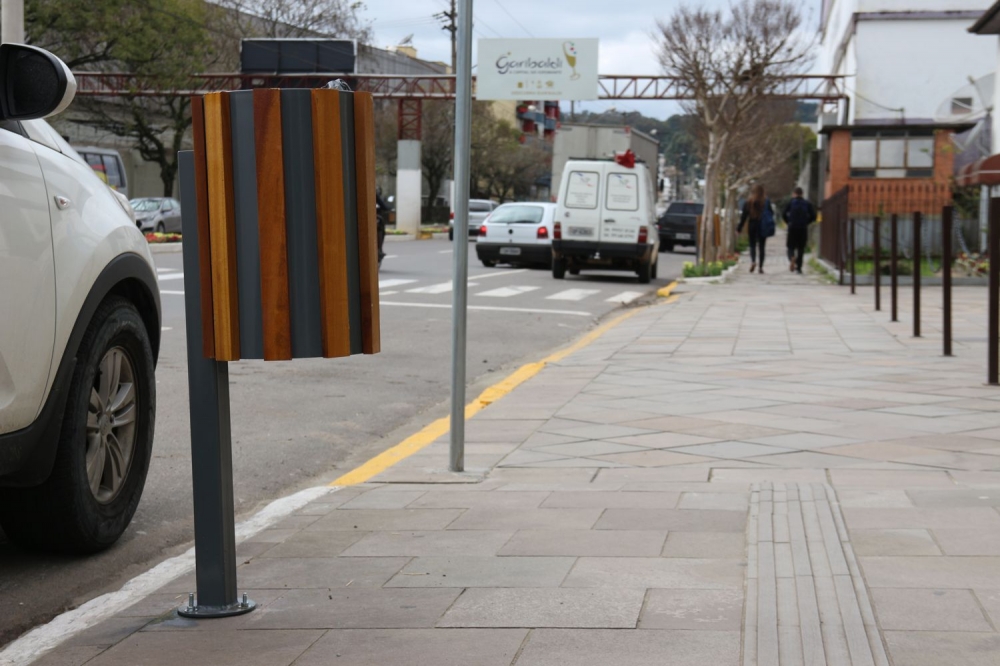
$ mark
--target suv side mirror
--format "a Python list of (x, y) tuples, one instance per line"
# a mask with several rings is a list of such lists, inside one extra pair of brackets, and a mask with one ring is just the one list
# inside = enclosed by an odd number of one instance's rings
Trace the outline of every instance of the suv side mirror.
[(0, 120), (26, 120), (46, 117), (62, 111), (71, 103), (76, 91), (76, 80), (72, 73), (60, 59), (45, 50), (31, 46), (10, 43), (0, 45)]

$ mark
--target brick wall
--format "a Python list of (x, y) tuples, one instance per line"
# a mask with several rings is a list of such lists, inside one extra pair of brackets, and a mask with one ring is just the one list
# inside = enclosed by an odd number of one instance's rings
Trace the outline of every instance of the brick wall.
[(923, 212), (938, 211), (952, 200), (950, 189), (954, 165), (954, 151), (950, 140), (951, 130), (939, 130), (935, 132), (934, 148), (935, 152), (934, 176), (930, 178), (850, 178), (850, 152), (851, 130), (845, 129), (831, 132), (829, 139), (827, 179), (824, 190), (825, 197), (829, 197), (846, 186), (851, 188), (850, 213), (907, 213), (919, 210)]

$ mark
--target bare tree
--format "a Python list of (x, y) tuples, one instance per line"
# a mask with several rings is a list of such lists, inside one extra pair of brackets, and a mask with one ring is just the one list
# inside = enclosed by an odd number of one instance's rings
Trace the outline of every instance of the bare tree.
[(716, 252), (711, 221), (719, 202), (719, 179), (725, 156), (734, 133), (761, 103), (776, 96), (787, 83), (788, 77), (800, 74), (808, 63), (812, 42), (804, 38), (801, 30), (803, 21), (798, 5), (791, 0), (740, 0), (725, 12), (680, 6), (667, 21), (658, 21), (657, 39), (659, 60), (664, 72), (679, 79), (682, 88), (692, 99), (687, 110), (698, 116), (704, 131), (705, 217), (700, 240), (703, 261), (713, 259)]
[(241, 37), (295, 38), (324, 36), (356, 39), (362, 43), (369, 43), (373, 35), (371, 24), (362, 18), (361, 13), (365, 7), (364, 3), (354, 0), (215, 0), (216, 4), (227, 11), (227, 21)]
[(440, 193), (441, 187), (452, 171), (452, 157), (454, 141), (454, 102), (438, 100), (423, 101), (422, 120), (421, 163), (423, 176), (427, 186), (429, 208), (433, 209), (437, 197)]

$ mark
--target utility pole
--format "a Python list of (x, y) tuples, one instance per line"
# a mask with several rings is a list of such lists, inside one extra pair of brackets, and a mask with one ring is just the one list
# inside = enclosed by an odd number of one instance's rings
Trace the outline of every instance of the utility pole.
[(443, 21), (442, 30), (450, 33), (451, 45), (451, 73), (455, 75), (457, 60), (457, 21), (456, 0), (451, 0), (450, 5), (450, 11), (445, 11), (435, 14), (433, 17)]
[(24, 0), (0, 0), (0, 35), (0, 42), (5, 43), (24, 43)]

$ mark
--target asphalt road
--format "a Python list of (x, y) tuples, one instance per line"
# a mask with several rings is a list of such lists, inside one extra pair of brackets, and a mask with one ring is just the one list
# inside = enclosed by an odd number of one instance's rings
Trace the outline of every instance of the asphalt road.
[[(242, 361), (230, 365), (236, 515), (249, 514), (269, 500), (331, 479), (394, 444), (432, 419), (447, 414), (450, 382), (451, 280), (452, 242), (386, 242), (387, 255), (380, 274), (382, 354), (334, 360), (305, 360), (277, 363)], [(188, 548), (192, 537), (191, 480), (181, 254), (156, 254), (161, 284), (164, 329), (157, 373), (157, 415), (154, 451), (144, 495), (130, 528), (111, 550), (86, 558), (57, 557), (19, 551), (0, 534), (0, 646), (33, 626), (121, 584), (164, 558)], [(468, 397), (502, 378), (510, 370), (570, 341), (624, 303), (635, 303), (678, 275), (683, 264), (692, 254), (661, 254), (658, 281), (640, 286), (633, 275), (597, 272), (555, 281), (548, 270), (513, 267), (484, 268), (469, 243)]]

